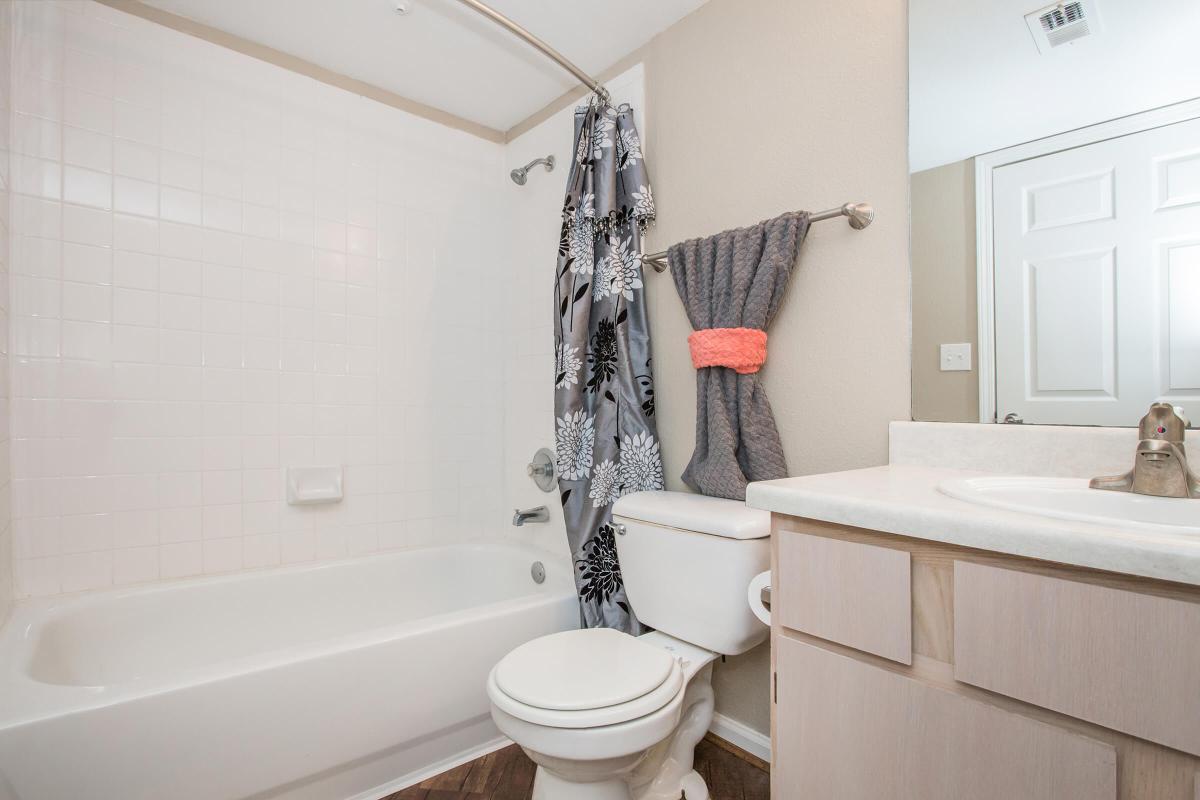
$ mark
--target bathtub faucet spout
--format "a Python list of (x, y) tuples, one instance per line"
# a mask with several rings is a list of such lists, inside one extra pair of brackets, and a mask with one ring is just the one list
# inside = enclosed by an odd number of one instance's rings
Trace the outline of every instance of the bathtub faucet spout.
[(527, 522), (538, 522), (543, 523), (549, 521), (549, 511), (547, 506), (540, 506), (535, 508), (525, 510), (515, 509), (512, 524), (519, 527), (524, 525)]

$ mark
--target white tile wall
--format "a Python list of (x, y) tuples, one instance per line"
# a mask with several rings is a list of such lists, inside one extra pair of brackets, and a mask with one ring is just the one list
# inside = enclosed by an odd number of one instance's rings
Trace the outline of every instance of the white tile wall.
[[(507, 279), (507, 181), (502, 148), (90, 2), (16, 1), (11, 176), (13, 554), (17, 596), (40, 595), (368, 553), (508, 529), (503, 475), (523, 466), (527, 448), (506, 466), (503, 392), (531, 377), (539, 391), (550, 373), (548, 347), (533, 344), (528, 365), (506, 343), (519, 317), (543, 319), (549, 306), (518, 302)], [(298, 509), (284, 504), (283, 470), (291, 464), (345, 464), (347, 499), (335, 506)], [(557, 229), (529, 264), (548, 287)], [(7, 563), (8, 534), (0, 533), (0, 563)]]
[(14, 596), (12, 560), (11, 489), (9, 408), (9, 311), (10, 307), (9, 252), (11, 221), (9, 156), (10, 142), (9, 110), (11, 105), (12, 69), (12, 6), (9, 0), (1, 0), (0, 5), (0, 625), (8, 618)]

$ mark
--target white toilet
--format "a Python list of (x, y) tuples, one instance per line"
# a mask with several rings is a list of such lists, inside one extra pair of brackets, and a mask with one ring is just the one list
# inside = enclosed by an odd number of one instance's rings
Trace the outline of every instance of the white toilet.
[(741, 502), (674, 492), (644, 492), (624, 496), (613, 506), (617, 548), (627, 595), (640, 620), (657, 631), (638, 637), (607, 629), (576, 630), (542, 637), (515, 648), (491, 670), (487, 687), (495, 723), (538, 764), (533, 800), (681, 800), (705, 800), (710, 796), (702, 778), (693, 770), (694, 748), (710, 726), (713, 714), (712, 663), (718, 656), (744, 653), (767, 638), (769, 630), (750, 612), (746, 589), (755, 575), (769, 568), (769, 513), (748, 508)]

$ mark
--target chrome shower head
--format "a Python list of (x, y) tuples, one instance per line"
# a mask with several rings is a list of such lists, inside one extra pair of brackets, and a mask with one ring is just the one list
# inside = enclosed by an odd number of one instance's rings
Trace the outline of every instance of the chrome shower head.
[(544, 165), (547, 172), (553, 171), (556, 161), (553, 155), (547, 157), (536, 159), (522, 167), (515, 169), (510, 172), (510, 177), (516, 185), (522, 186), (526, 184), (528, 175), (530, 169), (538, 165)]

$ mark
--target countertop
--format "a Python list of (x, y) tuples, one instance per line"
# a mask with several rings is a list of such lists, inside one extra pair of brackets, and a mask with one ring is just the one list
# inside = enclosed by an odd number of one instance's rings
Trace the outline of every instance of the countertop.
[(749, 486), (746, 501), (750, 507), (778, 513), (1005, 554), (1200, 586), (1200, 536), (1111, 528), (1104, 525), (1070, 521), (987, 507), (951, 498), (937, 490), (943, 480), (991, 475), (998, 473), (894, 463), (886, 466), (754, 483)]

